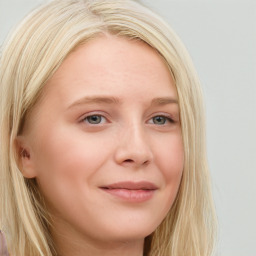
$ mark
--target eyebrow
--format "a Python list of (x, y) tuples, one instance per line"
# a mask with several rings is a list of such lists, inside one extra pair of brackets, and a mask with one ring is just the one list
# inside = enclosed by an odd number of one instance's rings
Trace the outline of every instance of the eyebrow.
[[(71, 104), (68, 108), (72, 108), (80, 105), (89, 104), (96, 104), (98, 103), (119, 105), (123, 102), (118, 98), (109, 96), (87, 96), (78, 100)], [(160, 105), (174, 104), (178, 104), (178, 100), (174, 98), (168, 97), (158, 97), (160, 98), (156, 98), (152, 99), (151, 104), (151, 106)]]
[(161, 105), (174, 104), (178, 104), (178, 100), (174, 98), (166, 97), (162, 97), (158, 98), (154, 98), (151, 103), (151, 105)]
[(119, 99), (115, 97), (103, 96), (95, 96), (97, 97), (91, 96), (87, 96), (78, 100), (71, 104), (68, 108), (70, 108), (81, 105), (88, 104), (102, 103), (107, 104), (113, 104), (117, 105), (121, 103)]

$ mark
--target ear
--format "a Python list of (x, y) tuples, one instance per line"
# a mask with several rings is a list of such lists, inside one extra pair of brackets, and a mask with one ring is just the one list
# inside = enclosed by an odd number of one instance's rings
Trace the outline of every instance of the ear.
[(25, 136), (20, 135), (22, 136), (17, 136), (15, 142), (15, 146), (16, 148), (18, 165), (19, 169), (25, 178), (33, 178), (37, 175), (36, 174), (32, 157), (31, 156), (32, 152), (28, 142), (25, 137)]

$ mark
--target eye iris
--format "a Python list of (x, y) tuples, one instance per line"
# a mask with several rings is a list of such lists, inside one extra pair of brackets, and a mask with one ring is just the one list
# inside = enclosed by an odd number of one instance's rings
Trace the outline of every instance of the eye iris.
[(94, 124), (99, 124), (100, 123), (102, 118), (100, 117), (102, 116), (94, 115), (92, 116), (90, 116), (87, 118), (89, 123)]
[(165, 124), (166, 120), (166, 118), (161, 116), (156, 116), (158, 117), (154, 117), (153, 120), (154, 124)]

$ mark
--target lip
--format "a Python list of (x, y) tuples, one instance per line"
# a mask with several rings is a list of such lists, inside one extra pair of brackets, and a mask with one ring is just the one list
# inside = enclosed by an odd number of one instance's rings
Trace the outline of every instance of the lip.
[(158, 188), (156, 185), (150, 182), (144, 181), (137, 182), (125, 181), (126, 182), (121, 182), (110, 184), (105, 186), (101, 186), (100, 189), (109, 194), (117, 198), (127, 201), (136, 203), (143, 202), (150, 200), (153, 196), (155, 192)]

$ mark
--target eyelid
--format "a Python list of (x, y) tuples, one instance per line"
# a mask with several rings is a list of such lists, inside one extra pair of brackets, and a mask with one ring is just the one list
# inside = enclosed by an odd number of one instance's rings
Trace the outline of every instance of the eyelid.
[(155, 117), (163, 117), (167, 118), (170, 123), (176, 123), (177, 121), (173, 116), (173, 115), (166, 113), (162, 113), (163, 112), (159, 113), (155, 113), (147, 120), (151, 120)]
[(79, 122), (84, 122), (85, 119), (91, 116), (100, 116), (104, 118), (105, 120), (106, 118), (106, 123), (110, 122), (109, 121), (109, 117), (108, 119), (107, 114), (100, 111), (91, 111), (93, 112), (89, 112), (85, 114), (84, 114), (79, 118)]

